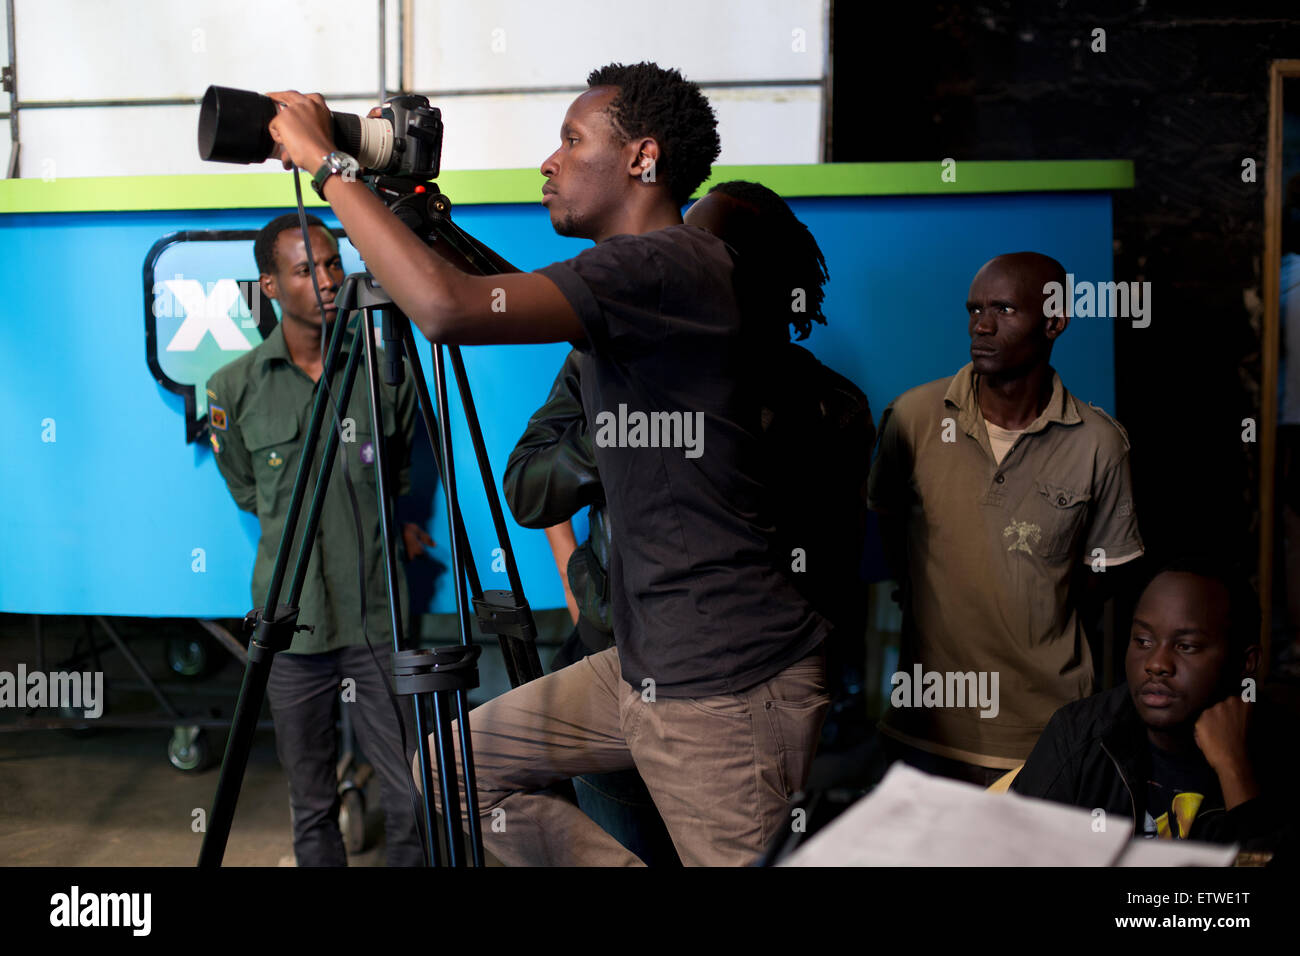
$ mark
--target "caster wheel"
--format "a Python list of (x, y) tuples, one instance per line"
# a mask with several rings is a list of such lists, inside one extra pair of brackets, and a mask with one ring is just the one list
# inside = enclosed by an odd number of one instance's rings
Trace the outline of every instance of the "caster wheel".
[(365, 850), (365, 803), (362, 791), (355, 787), (348, 787), (341, 793), (339, 819), (339, 825), (346, 851), (350, 854), (356, 854)]
[(194, 726), (178, 726), (173, 729), (173, 733), (168, 744), (168, 761), (179, 771), (192, 773), (200, 771), (208, 766), (211, 752), (207, 737), (202, 728)]
[(182, 635), (168, 637), (165, 647), (166, 664), (172, 673), (185, 678), (197, 679), (207, 675), (213, 669), (214, 659), (211, 645), (207, 638), (197, 634), (188, 636)]
[(66, 735), (75, 738), (85, 738), (95, 735), (97, 728), (91, 725), (94, 722), (86, 718), (84, 709), (71, 707), (59, 707), (58, 716), (63, 719), (70, 720), (86, 720), (87, 724), (82, 726), (68, 727), (62, 728), (62, 732)]

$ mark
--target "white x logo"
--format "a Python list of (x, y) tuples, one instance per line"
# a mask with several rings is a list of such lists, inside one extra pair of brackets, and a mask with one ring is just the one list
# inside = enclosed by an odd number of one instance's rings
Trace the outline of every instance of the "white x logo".
[(186, 317), (167, 346), (165, 351), (192, 351), (197, 348), (205, 333), (210, 331), (221, 350), (229, 351), (248, 351), (252, 345), (230, 316), (230, 308), (241, 297), (238, 285), (234, 279), (221, 279), (212, 286), (210, 293), (205, 293), (202, 283), (193, 279), (173, 279), (163, 283), (171, 294), (184, 308)]

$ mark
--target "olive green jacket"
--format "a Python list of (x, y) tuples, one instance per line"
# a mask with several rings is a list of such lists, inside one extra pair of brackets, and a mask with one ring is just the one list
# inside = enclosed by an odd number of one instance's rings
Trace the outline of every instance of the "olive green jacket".
[[(298, 467), (303, 439), (310, 419), (317, 384), (292, 361), (279, 325), (264, 342), (216, 372), (208, 382), (210, 440), (218, 466), (238, 507), (257, 515), (262, 530), (253, 571), (251, 595), (255, 606), (264, 605)], [(315, 629), (297, 633), (289, 651), (309, 655), (363, 642), (356, 524), (341, 465), (344, 461), (356, 491), (364, 565), (367, 630), (372, 643), (392, 643), (380, 525), (374, 446), (363, 363), (342, 421), (342, 436), (300, 598), (299, 622)], [(397, 497), (409, 491), (409, 460), (417, 402), (409, 374), (399, 387), (381, 385), (381, 404), (388, 469), (396, 477), (394, 493)], [(319, 471), (319, 456), (327, 434), (321, 434), (279, 602), (285, 604), (298, 550)], [(341, 394), (343, 373), (351, 338), (348, 334), (330, 386), (336, 398)], [(404, 614), (408, 604), (405, 575), (398, 573), (399, 603)], [(400, 529), (394, 520), (394, 547), (402, 554)]]

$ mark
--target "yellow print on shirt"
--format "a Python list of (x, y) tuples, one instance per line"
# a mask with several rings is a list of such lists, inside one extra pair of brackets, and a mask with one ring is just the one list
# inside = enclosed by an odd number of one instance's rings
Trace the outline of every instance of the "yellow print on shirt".
[(1168, 811), (1156, 819), (1157, 839), (1187, 839), (1200, 806), (1204, 798), (1202, 794), (1190, 792), (1183, 792), (1175, 795), (1170, 804), (1178, 829), (1177, 835), (1171, 831)]

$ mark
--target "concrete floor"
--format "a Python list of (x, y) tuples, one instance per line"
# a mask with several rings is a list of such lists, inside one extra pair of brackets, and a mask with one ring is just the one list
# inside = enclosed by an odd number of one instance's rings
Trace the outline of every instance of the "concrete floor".
[[(158, 704), (117, 650), (104, 650), (100, 657), (109, 687), (102, 723), (90, 729), (14, 729), (22, 718), (29, 722), (59, 716), (51, 711), (19, 713), (0, 709), (0, 866), (193, 866), (203, 838), (194, 828), (197, 810), (206, 817), (214, 798), (227, 731), (218, 727), (205, 731), (215, 760), (206, 771), (178, 772), (168, 761), (169, 719), (144, 730), (104, 724), (109, 719), (127, 721), (159, 714)], [(276, 757), (273, 731), (264, 728), (256, 733), (225, 857), (227, 866), (293, 865), (287, 780)], [(112, 623), (152, 676), (185, 716), (230, 720), (244, 669), (234, 658), (218, 650), (216, 671), (200, 680), (181, 679), (168, 670), (163, 651), (168, 635), (195, 633), (192, 622), (113, 618)], [(0, 615), (0, 670), (14, 671), (21, 660), (30, 670), (38, 667), (30, 615)], [(59, 666), (77, 647), (88, 648), (84, 619), (43, 617), (42, 626), (47, 671), (75, 668)], [(353, 866), (384, 866), (383, 827), (377, 780), (366, 786), (366, 849), (349, 860)], [(471, 705), (509, 689), (496, 644), (486, 647), (479, 667), (483, 685), (471, 695)], [(93, 626), (88, 631), (107, 645), (104, 633)], [(553, 640), (550, 621), (542, 640)], [(539, 627), (548, 612), (538, 612)], [(91, 669), (89, 660), (75, 669)]]
[[(167, 762), (165, 752), (169, 731), (112, 728), (79, 739), (67, 731), (41, 730), (0, 734), (0, 864), (54, 866), (141, 865), (192, 866), (197, 859), (203, 834), (193, 831), (195, 809), (208, 813), (216, 789), (217, 769), (196, 773), (180, 773)], [(272, 734), (259, 731), (252, 751), (229, 841), (225, 864), (239, 866), (277, 866), (283, 857), (292, 857), (287, 781), (277, 761)], [(370, 850), (351, 862), (355, 865), (382, 865), (381, 851)]]

